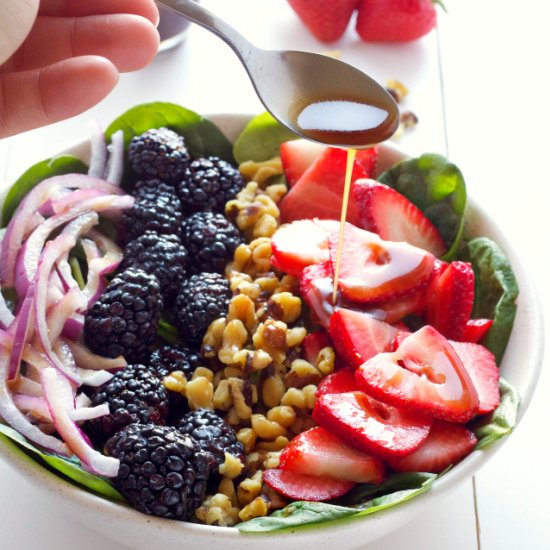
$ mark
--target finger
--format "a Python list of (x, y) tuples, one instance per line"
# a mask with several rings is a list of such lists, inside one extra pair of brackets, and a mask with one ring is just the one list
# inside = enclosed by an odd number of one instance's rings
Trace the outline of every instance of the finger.
[(69, 59), (41, 69), (16, 73), (0, 74), (0, 138), (5, 137), (74, 116), (88, 109), (99, 102), (111, 91), (118, 81), (118, 72), (111, 62), (102, 57), (89, 56), (85, 57)]
[(156, 26), (158, 23), (159, 17), (158, 8), (153, 0), (96, 0), (92, 1), (72, 0), (43, 0), (40, 7), (39, 14), (49, 16), (62, 16), (77, 17), (100, 14), (105, 14), (126, 13), (138, 15), (149, 20)]
[(23, 44), (4, 67), (3, 71), (22, 71), (47, 66), (67, 58), (89, 55), (98, 55), (108, 59), (122, 72), (137, 70), (149, 64), (153, 59), (158, 49), (159, 37), (155, 27), (146, 19), (140, 16), (115, 14), (90, 16), (79, 18), (39, 17), (29, 35)]

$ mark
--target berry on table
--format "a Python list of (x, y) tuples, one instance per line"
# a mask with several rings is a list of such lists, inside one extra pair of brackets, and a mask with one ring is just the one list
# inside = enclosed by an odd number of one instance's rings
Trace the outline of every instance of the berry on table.
[(93, 352), (106, 357), (117, 357), (121, 355), (130, 360), (144, 361), (149, 355), (147, 347), (155, 341), (163, 302), (159, 283), (155, 276), (150, 275), (139, 269), (131, 268), (121, 273), (112, 280), (100, 298), (86, 314), (84, 326), (84, 339), (86, 344)]

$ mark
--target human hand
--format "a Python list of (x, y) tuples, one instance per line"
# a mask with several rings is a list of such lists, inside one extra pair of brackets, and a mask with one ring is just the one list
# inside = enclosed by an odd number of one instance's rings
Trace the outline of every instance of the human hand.
[(140, 69), (151, 62), (157, 51), (159, 39), (155, 26), (158, 22), (158, 11), (153, 0), (0, 0), (0, 138), (49, 124), (79, 114), (102, 100), (116, 85), (119, 73)]

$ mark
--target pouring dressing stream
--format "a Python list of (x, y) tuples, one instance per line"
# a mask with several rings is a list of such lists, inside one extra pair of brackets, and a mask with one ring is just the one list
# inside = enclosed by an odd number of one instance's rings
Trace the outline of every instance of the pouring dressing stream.
[(335, 268), (333, 301), (336, 301), (340, 254), (343, 238), (355, 149), (368, 148), (388, 139), (396, 131), (399, 121), (398, 107), (389, 93), (373, 79), (354, 67), (334, 58), (309, 52), (285, 50), (264, 50), (255, 46), (223, 20), (191, 0), (157, 0), (157, 3), (179, 14), (210, 31), (226, 42), (234, 51), (245, 68), (259, 98), (268, 111), (282, 124), (300, 136), (329, 146), (348, 149), (347, 173), (342, 208), (340, 233), (337, 260)]

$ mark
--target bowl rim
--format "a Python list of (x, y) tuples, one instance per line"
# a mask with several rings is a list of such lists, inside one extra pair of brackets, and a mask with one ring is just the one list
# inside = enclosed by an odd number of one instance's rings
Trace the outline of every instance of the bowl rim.
[[(182, 536), (188, 535), (201, 538), (206, 542), (215, 534), (217, 540), (247, 536), (234, 527), (222, 527), (170, 520), (145, 515), (128, 506), (110, 501), (61, 477), (15, 447), (0, 438), (0, 458), (29, 481), (43, 489), (62, 494), (63, 498), (76, 505), (81, 505), (98, 514), (108, 514), (126, 523), (127, 528), (141, 528), (145, 522), (157, 524), (158, 528), (167, 529)], [(505, 251), (512, 265), (521, 288), (521, 302), (529, 314), (529, 325), (533, 328), (532, 337), (533, 341), (527, 363), (532, 365), (531, 375), (522, 393), (515, 430), (526, 411), (534, 393), (541, 372), (544, 346), (544, 331), (542, 313), (536, 291), (526, 274), (519, 259), (506, 236), (468, 193), (466, 220), (472, 217), (480, 219), (491, 232), (491, 236)], [(417, 508), (414, 503), (426, 503), (432, 502), (470, 478), (496, 453), (512, 434), (508, 434), (483, 450), (476, 450), (436, 481), (430, 489), (410, 501), (372, 515), (362, 518), (390, 522), (399, 516), (413, 517)], [(265, 538), (282, 540), (292, 535), (295, 543), (298, 537), (309, 538), (311, 528), (321, 528), (321, 533), (328, 529), (338, 531), (347, 528), (347, 524), (354, 519), (345, 519), (324, 524), (317, 524), (307, 528), (253, 534), (254, 539)], [(225, 127), (227, 123), (241, 129), (255, 115), (246, 113), (222, 114), (204, 115), (217, 124), (232, 142), (236, 136), (234, 131), (229, 133)], [(89, 154), (89, 139), (84, 139), (59, 154), (70, 153), (85, 159)], [(381, 145), (382, 149), (393, 161), (411, 157), (396, 145), (387, 142)], [(0, 195), (0, 205), (2, 205), (9, 186)], [(517, 317), (512, 334), (517, 330)], [(403, 524), (402, 519), (396, 526)], [(502, 364), (507, 360), (505, 355)]]

